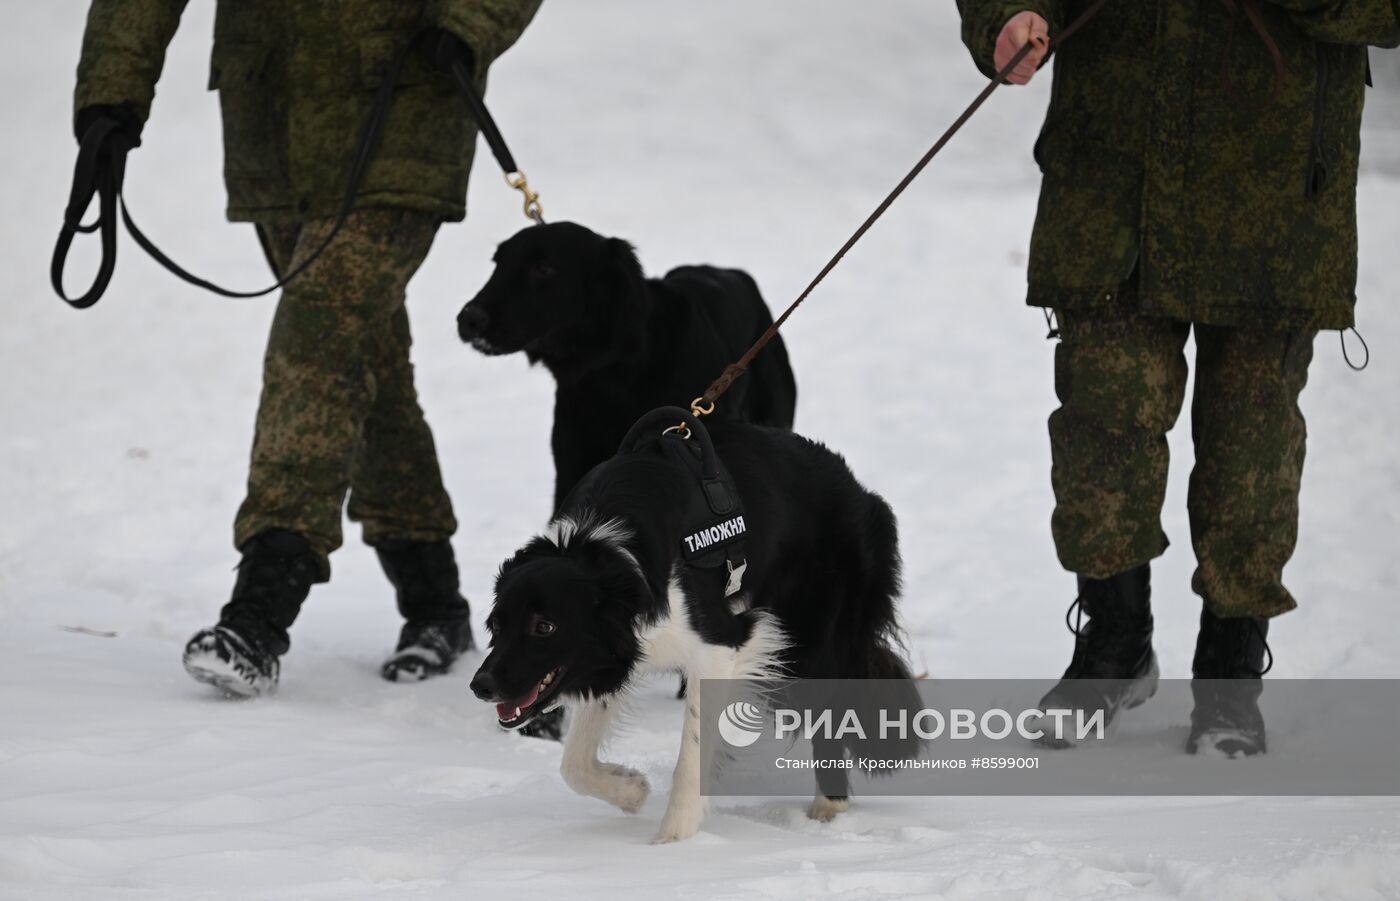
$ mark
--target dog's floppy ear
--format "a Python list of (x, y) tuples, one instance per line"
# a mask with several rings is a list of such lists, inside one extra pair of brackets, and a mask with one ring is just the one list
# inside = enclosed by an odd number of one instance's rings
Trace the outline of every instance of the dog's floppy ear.
[(645, 276), (633, 246), (623, 239), (610, 238), (605, 241), (602, 283), (607, 296), (603, 301), (615, 311), (612, 330), (614, 347), (627, 356), (645, 353), (645, 323), (647, 319), (647, 292)]
[(495, 581), (495, 587), (498, 595), (502, 583), (510, 574), (529, 562), (546, 557), (556, 557), (560, 555), (557, 546), (540, 536), (532, 539), (512, 556), (502, 563), (497, 573)]
[(643, 608), (647, 603), (650, 587), (632, 555), (606, 543), (589, 541), (572, 550), (574, 558), (594, 580), (599, 589), (596, 601), (597, 605), (607, 604), (614, 607), (621, 605), (633, 611)]
[(606, 278), (613, 283), (613, 287), (617, 288), (629, 283), (634, 283), (643, 279), (643, 271), (632, 244), (620, 238), (607, 238), (604, 247), (604, 264)]

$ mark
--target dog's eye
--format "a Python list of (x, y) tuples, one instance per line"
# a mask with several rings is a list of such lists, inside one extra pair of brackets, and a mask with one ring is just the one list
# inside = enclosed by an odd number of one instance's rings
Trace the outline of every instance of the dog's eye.
[(541, 280), (549, 279), (554, 277), (556, 273), (554, 266), (548, 261), (542, 260), (533, 264), (530, 271), (533, 278)]
[(546, 620), (541, 619), (537, 619), (533, 625), (532, 630), (534, 635), (541, 637), (547, 637), (553, 634), (556, 630), (555, 624)]

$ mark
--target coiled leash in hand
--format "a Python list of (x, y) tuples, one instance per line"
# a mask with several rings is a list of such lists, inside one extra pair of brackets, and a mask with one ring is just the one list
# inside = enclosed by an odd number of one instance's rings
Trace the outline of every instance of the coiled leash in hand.
[[(702, 395), (691, 402), (692, 413), (697, 417), (712, 414), (719, 399), (737, 379), (744, 375), (752, 361), (777, 334), (785, 322), (946, 145), (1035, 47), (1034, 42), (1027, 42), (995, 76), (974, 100), (886, 197), (818, 273), (808, 286), (764, 332), (740, 359), (727, 367)], [(1044, 43), (1047, 50), (1066, 40), (1080, 29), (1102, 9), (1107, 0), (1096, 0), (1065, 28)]]
[[(342, 203), (330, 232), (310, 254), (268, 288), (254, 291), (234, 291), (192, 274), (163, 252), (135, 225), (123, 193), (126, 156), (134, 145), (117, 123), (107, 118), (94, 123), (82, 138), (70, 196), (51, 263), (51, 283), (58, 296), (77, 310), (90, 307), (103, 297), (115, 270), (117, 253), (117, 214), (136, 244), (167, 270), (188, 283), (228, 298), (253, 298), (265, 296), (285, 286), (312, 265), (335, 240), (354, 208), (371, 162), (379, 146), (393, 98), (409, 54), (421, 45), (426, 33), (419, 33), (406, 43), (391, 62), (360, 132)], [(475, 85), (464, 62), (458, 57), (450, 63), (450, 73), (511, 187), (525, 194), (525, 214), (539, 225), (544, 221), (538, 195), (531, 191)], [(88, 291), (76, 299), (67, 295), (62, 284), (68, 255), (76, 235), (100, 232), (102, 256), (96, 277)], [(99, 203), (98, 217), (92, 224), (82, 224), (82, 217), (95, 196)]]

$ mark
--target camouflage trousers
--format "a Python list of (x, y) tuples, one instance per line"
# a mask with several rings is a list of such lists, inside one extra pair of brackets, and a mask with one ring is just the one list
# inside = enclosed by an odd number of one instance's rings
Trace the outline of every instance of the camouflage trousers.
[(1306, 382), (1315, 331), (1260, 330), (1198, 325), (1145, 316), (1126, 308), (1060, 313), (1061, 341), (1055, 352), (1055, 386), (1061, 405), (1049, 418), (1056, 505), (1051, 526), (1061, 564), (1074, 573), (1099, 579), (1124, 572), (1162, 555), (1169, 543), (1159, 521), (1168, 478), (1168, 435), (1184, 404), (1188, 375), (1184, 346), (1195, 328), (1196, 378), (1190, 418), (1196, 460), (1189, 484), (1188, 511), (1197, 566), (1191, 585), (1216, 616), (1276, 616), (1297, 606), (1282, 582), (1282, 572), (1295, 547), (1307, 428), (1297, 402)]
[[(288, 529), (306, 537), (321, 560), (322, 578), (329, 578), (328, 555), (342, 543), (342, 511), (349, 493), (348, 516), (362, 525), (364, 540), (371, 545), (394, 539), (434, 541), (449, 538), (457, 529), (452, 507), (442, 481), (432, 436), (417, 399), (410, 356), (411, 337), (404, 298), (407, 284), (428, 253), (440, 221), (433, 214), (387, 210), (355, 211), (325, 253), (282, 291), (268, 341), (247, 492), (235, 523), (235, 544), (240, 547), (266, 529)], [(259, 225), (260, 236), (276, 270), (285, 272), (318, 247), (334, 223), (330, 219), (287, 225)]]

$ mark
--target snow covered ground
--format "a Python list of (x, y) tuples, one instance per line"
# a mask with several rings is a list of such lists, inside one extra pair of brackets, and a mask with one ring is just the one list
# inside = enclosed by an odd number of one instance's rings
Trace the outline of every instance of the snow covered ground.
[[(0, 899), (700, 898), (1191, 899), (1400, 899), (1400, 802), (1393, 799), (863, 799), (833, 825), (811, 824), (793, 799), (723, 801), (693, 842), (647, 847), (665, 801), (659, 790), (635, 819), (568, 791), (556, 774), (558, 747), (501, 733), (465, 688), (474, 664), (418, 688), (381, 683), (375, 668), (397, 632), (389, 588), (354, 534), (298, 623), (279, 694), (253, 703), (226, 703), (188, 680), (178, 666), (182, 639), (212, 619), (232, 584), (231, 518), (241, 495), (271, 301), (221, 301), (184, 288), (126, 244), (113, 290), (98, 308), (76, 315), (50, 295), (46, 268), (70, 173), (69, 98), (85, 3), (75, 0), (9, 5), (3, 47), (0, 387)], [(786, 302), (983, 83), (961, 50), (952, 5), (921, 2), (553, 0), (493, 74), (492, 105), (551, 215), (635, 240), (650, 272), (687, 261), (747, 267), (775, 306)], [(795, 318), (787, 334), (802, 389), (798, 428), (837, 447), (901, 515), (909, 589), (904, 609), (915, 665), (937, 676), (1049, 677), (1063, 666), (1071, 646), (1060, 617), (1073, 592), (1050, 547), (1047, 416), (1054, 403), (1043, 320), (1020, 303), (1037, 176), (1028, 153), (1046, 97), (1044, 85), (1000, 94)], [(1275, 625), (1278, 676), (1400, 677), (1394, 615), (1399, 593), (1400, 308), (1393, 301), (1400, 183), (1372, 164), (1362, 182), (1361, 325), (1375, 356), (1364, 376), (1346, 369), (1333, 334), (1322, 337), (1304, 403), (1311, 434), (1300, 546), (1288, 577), (1303, 607)], [(410, 295), (420, 385), (463, 527), (455, 542), (480, 623), (495, 566), (547, 516), (551, 381), (519, 358), (483, 359), (456, 342), (453, 315), (487, 275), (492, 246), (524, 223), (483, 152), (467, 225), (445, 229)], [(204, 90), (213, 3), (191, 3), (127, 184), (137, 218), (178, 259), (222, 281), (255, 287), (268, 278), (251, 228), (224, 224), (216, 99)], [(1198, 605), (1186, 587), (1192, 562), (1183, 508), (1190, 435), (1179, 428), (1166, 523), (1176, 545), (1157, 568), (1158, 648), (1167, 676), (1187, 676)], [(666, 784), (680, 709), (655, 684), (612, 754)], [(117, 633), (108, 639), (60, 630), (66, 626)]]

